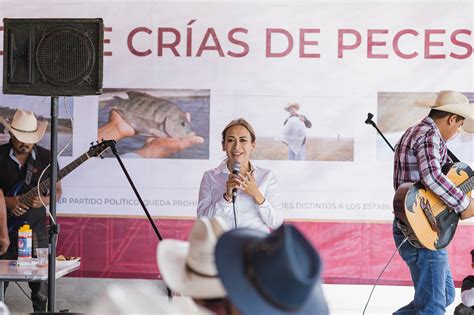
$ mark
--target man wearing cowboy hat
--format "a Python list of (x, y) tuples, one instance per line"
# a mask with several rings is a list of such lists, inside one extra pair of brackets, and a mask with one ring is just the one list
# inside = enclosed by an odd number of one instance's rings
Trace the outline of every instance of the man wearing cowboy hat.
[[(474, 202), (452, 183), (442, 171), (443, 165), (453, 162), (447, 153), (447, 141), (453, 138), (462, 126), (467, 132), (473, 132), (472, 125), (474, 118), (474, 105), (461, 93), (450, 91), (441, 91), (435, 100), (427, 105), (430, 110), (429, 115), (416, 125), (406, 131), (395, 147), (394, 168), (394, 188), (396, 189), (404, 183), (420, 181), (444, 202), (448, 206), (460, 215), (461, 220), (474, 216)], [(434, 251), (424, 248), (417, 248), (408, 242), (404, 242), (405, 237), (398, 226), (395, 218), (393, 226), (393, 234), (395, 242), (401, 256), (409, 267), (415, 290), (414, 300), (398, 310), (393, 314), (444, 314), (446, 307), (454, 301), (455, 291), (446, 248)]]
[(218, 239), (223, 233), (229, 229), (222, 217), (216, 216), (211, 218), (205, 217), (197, 219), (193, 225), (188, 237), (188, 241), (168, 239), (159, 242), (157, 250), (157, 259), (161, 275), (166, 284), (172, 291), (191, 298), (199, 305), (211, 310), (213, 314), (222, 315), (235, 315), (239, 314), (236, 308), (226, 297), (226, 292), (219, 278), (215, 261), (214, 251)]
[(322, 259), (307, 238), (295, 227), (291, 225), (284, 224), (269, 234), (254, 229), (244, 228), (234, 229), (223, 234), (216, 244), (215, 257), (219, 277), (227, 293), (229, 299), (242, 315), (264, 314), (325, 315), (329, 314), (328, 306), (321, 286)]
[[(10, 133), (10, 142), (0, 146), (0, 170), (3, 175), (0, 179), (0, 187), (5, 195), (8, 217), (9, 235), (11, 243), (6, 253), (0, 259), (17, 259), (18, 249), (18, 229), (20, 225), (29, 224), (33, 232), (33, 254), (35, 248), (43, 248), (48, 247), (47, 229), (45, 223), (46, 209), (43, 205), (48, 205), (50, 196), (37, 196), (25, 200), (21, 195), (37, 185), (40, 175), (50, 162), (50, 151), (36, 144), (43, 138), (47, 125), (47, 121), (38, 121), (33, 112), (17, 109), (10, 123), (1, 116), (0, 121)], [(47, 293), (47, 282), (29, 282), (34, 311), (46, 311)], [(61, 193), (61, 186), (57, 183), (57, 197), (59, 200)], [(48, 177), (50, 172), (46, 172), (43, 176)]]
[(298, 113), (300, 106), (297, 102), (290, 102), (284, 109), (290, 113), (290, 116), (284, 121), (283, 142), (288, 145), (288, 160), (305, 160), (305, 153), (306, 133), (305, 128), (311, 128), (312, 124), (307, 117)]

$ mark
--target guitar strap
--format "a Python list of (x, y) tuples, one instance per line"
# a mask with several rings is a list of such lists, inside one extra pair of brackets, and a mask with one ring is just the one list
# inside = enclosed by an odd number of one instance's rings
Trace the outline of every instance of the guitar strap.
[[(35, 161), (30, 154), (27, 161), (27, 168), (26, 172), (25, 181), (26, 186), (30, 187), (32, 180), (35, 168)], [(34, 150), (36, 159), (39, 159), (39, 156), (35, 146), (34, 145), (33, 149)]]
[(33, 175), (34, 166), (33, 163), (33, 159), (29, 157), (27, 167), (25, 180), (25, 184), (28, 186), (30, 186)]
[(447, 153), (451, 159), (454, 163), (460, 162), (460, 161), (448, 148)]

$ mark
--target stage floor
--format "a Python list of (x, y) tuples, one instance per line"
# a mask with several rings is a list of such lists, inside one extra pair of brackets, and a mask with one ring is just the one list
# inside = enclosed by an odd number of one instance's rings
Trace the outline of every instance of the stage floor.
[[(325, 284), (323, 288), (332, 314), (362, 314), (373, 286), (367, 285), (345, 285)], [(407, 304), (412, 300), (414, 292), (413, 287), (403, 286), (387, 286), (385, 285), (376, 287), (366, 310), (365, 314), (391, 314), (399, 308)], [(448, 307), (445, 314), (453, 314), (455, 308), (461, 301), (461, 293), (460, 288), (456, 288), (456, 295), (455, 302)]]
[[(58, 280), (57, 284), (56, 311), (67, 309), (71, 312), (87, 312), (92, 304), (108, 285), (113, 284), (118, 284), (126, 286), (143, 284), (152, 285), (157, 288), (157, 294), (166, 295), (164, 286), (161, 280), (106, 279), (64, 277)], [(330, 308), (331, 314), (362, 314), (366, 302), (372, 288), (370, 285), (347, 285), (325, 284), (323, 288)], [(398, 308), (406, 304), (411, 300), (413, 293), (413, 288), (405, 286), (377, 286), (373, 294), (365, 314), (390, 314)], [(6, 294), (5, 301), (11, 313), (27, 313), (32, 311), (31, 303), (23, 294), (16, 285), (11, 283)], [(446, 314), (452, 314), (455, 308), (460, 302), (460, 288), (456, 288), (456, 300), (447, 310)], [(187, 304), (191, 303), (187, 298), (175, 297), (176, 302)], [(29, 292), (28, 284), (24, 283), (19, 283), (25, 291)]]

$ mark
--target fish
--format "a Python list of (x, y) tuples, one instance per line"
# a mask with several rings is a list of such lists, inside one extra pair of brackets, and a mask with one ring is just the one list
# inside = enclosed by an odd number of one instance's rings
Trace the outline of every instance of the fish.
[(195, 135), (191, 126), (191, 116), (189, 112), (183, 112), (177, 104), (166, 99), (155, 97), (146, 93), (134, 91), (127, 91), (128, 99), (126, 99), (116, 96), (108, 103), (112, 105), (111, 110), (115, 111), (136, 131), (137, 135), (152, 137), (167, 138), (183, 138)]

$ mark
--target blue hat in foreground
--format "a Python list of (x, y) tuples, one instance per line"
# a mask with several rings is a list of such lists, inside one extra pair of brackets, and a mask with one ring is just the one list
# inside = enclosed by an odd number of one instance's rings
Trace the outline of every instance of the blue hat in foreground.
[(270, 234), (251, 229), (234, 229), (222, 235), (217, 244), (215, 254), (218, 273), (231, 301), (239, 310), (241, 314), (307, 314), (324, 315), (329, 313), (327, 305), (321, 288), (320, 277), (322, 263), (320, 257), (312, 246), (299, 230), (290, 225), (283, 225)]

